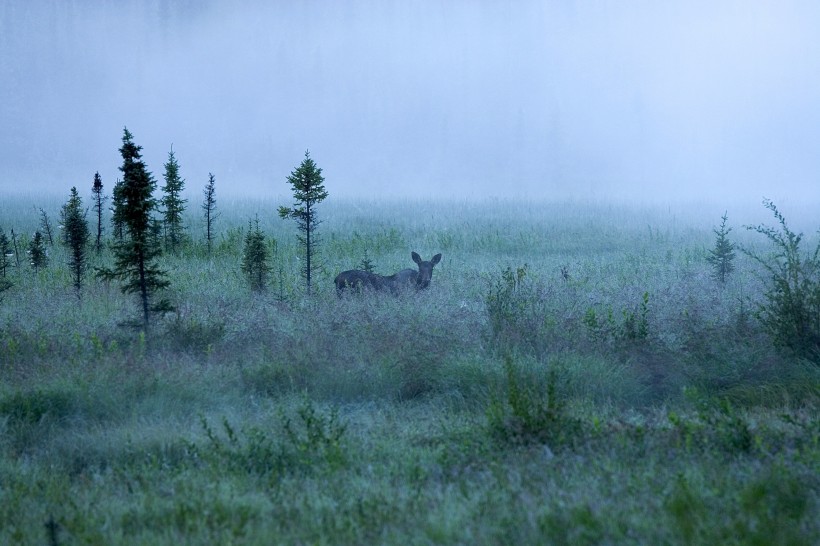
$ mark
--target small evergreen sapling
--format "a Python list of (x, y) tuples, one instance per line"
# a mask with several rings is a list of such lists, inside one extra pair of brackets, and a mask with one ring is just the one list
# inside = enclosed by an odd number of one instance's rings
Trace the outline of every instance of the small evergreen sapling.
[(88, 224), (82, 206), (82, 200), (78, 193), (76, 187), (72, 187), (68, 202), (62, 207), (61, 216), (63, 229), (62, 242), (69, 250), (69, 266), (74, 286), (79, 297), (82, 286), (83, 276), (87, 267), (87, 256), (86, 251), (89, 235)]
[(283, 219), (291, 218), (296, 220), (298, 228), (302, 234), (297, 237), (304, 251), (305, 259), (302, 271), (306, 281), (307, 293), (311, 294), (311, 283), (312, 273), (320, 268), (316, 256), (319, 240), (315, 232), (319, 222), (316, 213), (316, 205), (329, 196), (323, 185), (322, 169), (317, 167), (315, 163), (309, 156), (309, 151), (305, 151), (305, 158), (297, 169), (293, 171), (287, 180), (292, 187), (295, 203), (293, 208), (279, 207), (279, 216)]
[(265, 243), (265, 237), (260, 228), (258, 219), (253, 223), (249, 222), (248, 231), (245, 238), (243, 258), (241, 267), (249, 281), (253, 291), (261, 291), (265, 289), (270, 268), (268, 264), (268, 250)]
[(368, 249), (365, 247), (364, 251), (364, 255), (362, 260), (358, 267), (360, 269), (368, 272), (369, 273), (375, 273), (375, 266), (370, 258), (368, 253)]
[(732, 228), (727, 226), (727, 212), (722, 217), (722, 222), (719, 229), (712, 229), (716, 236), (715, 245), (714, 249), (709, 250), (709, 254), (706, 258), (713, 268), (712, 277), (721, 283), (725, 283), (728, 275), (734, 271), (735, 245), (729, 240), (728, 235)]
[(30, 264), (35, 271), (36, 272), (47, 266), (49, 261), (45, 246), (45, 241), (40, 231), (39, 230), (35, 232), (34, 236), (29, 245), (28, 251), (30, 260)]

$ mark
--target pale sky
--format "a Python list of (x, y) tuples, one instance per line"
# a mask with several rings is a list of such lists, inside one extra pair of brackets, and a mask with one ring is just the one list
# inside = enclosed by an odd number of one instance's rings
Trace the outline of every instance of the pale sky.
[(119, 174), (122, 129), (128, 126), (158, 184), (172, 144), (189, 190), (198, 194), (213, 171), (221, 194), (273, 196), (289, 192), (285, 180), (307, 150), (324, 172), (329, 193), (338, 196), (394, 197), (511, 196), (646, 199), (759, 200), (763, 197), (820, 201), (820, 1), (586, 1), (354, 0), (348, 1), (6, 0), (0, 4), (0, 194), (23, 189), (64, 193), (74, 185), (89, 192), (96, 170), (109, 190)]

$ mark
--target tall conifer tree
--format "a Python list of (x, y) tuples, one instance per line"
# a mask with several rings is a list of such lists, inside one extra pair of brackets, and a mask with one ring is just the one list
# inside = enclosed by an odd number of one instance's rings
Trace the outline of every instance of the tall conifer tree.
[(36, 272), (48, 265), (49, 259), (46, 251), (44, 238), (39, 230), (38, 230), (29, 244), (28, 255), (29, 253), (30, 264)]
[(206, 226), (206, 239), (208, 254), (210, 255), (212, 248), (212, 244), (214, 236), (213, 227), (213, 223), (220, 214), (216, 211), (215, 188), (215, 178), (213, 174), (209, 172), (209, 180), (204, 190), (205, 199), (202, 205), (204, 211)]
[(95, 213), (97, 221), (97, 226), (95, 244), (95, 250), (98, 254), (101, 250), (102, 242), (101, 240), (103, 231), (102, 218), (103, 204), (109, 198), (103, 195), (103, 184), (99, 172), (95, 172), (92, 188), (93, 209)]
[(172, 148), (165, 166), (164, 180), (166, 184), (161, 188), (164, 193), (162, 204), (164, 208), (164, 221), (167, 237), (166, 247), (172, 252), (176, 252), (179, 245), (182, 241), (184, 228), (182, 221), (182, 215), (185, 209), (186, 200), (181, 198), (181, 194), (184, 189), (184, 182), (179, 173), (179, 166)]
[(84, 273), (87, 267), (87, 257), (86, 250), (89, 234), (88, 224), (82, 205), (82, 200), (76, 188), (72, 186), (68, 202), (62, 207), (61, 216), (63, 230), (62, 235), (62, 242), (70, 251), (68, 264), (71, 272), (73, 283), (79, 298)]
[(314, 161), (310, 158), (309, 151), (305, 151), (305, 158), (297, 169), (293, 171), (287, 180), (292, 187), (295, 203), (293, 208), (279, 207), (278, 213), (282, 219), (291, 218), (296, 219), (298, 228), (303, 233), (297, 237), (303, 248), (305, 259), (302, 271), (306, 281), (307, 293), (311, 294), (311, 281), (312, 273), (317, 270), (319, 266), (316, 256), (319, 240), (316, 233), (316, 228), (319, 224), (316, 213), (316, 205), (329, 196), (323, 185), (322, 169), (317, 167)]
[(124, 231), (122, 241), (114, 245), (115, 265), (113, 269), (98, 269), (98, 274), (101, 278), (109, 280), (121, 280), (123, 293), (138, 294), (141, 305), (143, 329), (149, 330), (151, 312), (162, 312), (172, 310), (170, 303), (163, 299), (152, 305), (156, 292), (169, 286), (166, 272), (159, 268), (155, 261), (161, 252), (161, 246), (155, 234), (156, 222), (152, 216), (157, 207), (157, 201), (152, 195), (157, 185), (141, 158), (140, 152), (142, 148), (134, 143), (132, 134), (125, 127), (120, 152), (124, 162), (120, 169), (123, 174), (122, 184), (119, 192), (120, 203), (118, 209), (121, 213)]
[(111, 216), (113, 234), (115, 241), (120, 242), (122, 241), (124, 233), (124, 218), (125, 212), (123, 192), (123, 181), (118, 179), (115, 183), (112, 192), (112, 201), (111, 206), (112, 218)]

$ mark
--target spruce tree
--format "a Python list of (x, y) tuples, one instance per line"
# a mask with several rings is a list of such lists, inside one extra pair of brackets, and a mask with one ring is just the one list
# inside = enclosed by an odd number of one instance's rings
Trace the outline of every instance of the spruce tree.
[(186, 200), (181, 198), (181, 194), (184, 189), (184, 181), (179, 174), (179, 165), (171, 148), (165, 167), (164, 179), (166, 184), (161, 188), (164, 194), (161, 202), (164, 208), (164, 222), (167, 235), (166, 247), (172, 252), (176, 252), (179, 245), (182, 241), (184, 228), (182, 222), (182, 215), (185, 209)]
[(727, 220), (727, 212), (722, 216), (722, 222), (719, 229), (712, 229), (716, 236), (715, 245), (714, 249), (709, 250), (709, 254), (706, 259), (713, 267), (712, 277), (719, 282), (724, 283), (730, 273), (734, 271), (735, 245), (727, 238), (731, 228), (726, 226)]
[(132, 134), (125, 127), (120, 152), (124, 162), (120, 169), (124, 175), (119, 193), (120, 203), (117, 208), (123, 225), (123, 240), (114, 246), (115, 264), (113, 269), (98, 269), (98, 276), (107, 280), (121, 280), (123, 293), (138, 294), (141, 305), (143, 329), (149, 330), (151, 312), (162, 312), (172, 310), (170, 303), (164, 299), (152, 305), (156, 293), (170, 284), (166, 278), (167, 273), (159, 268), (155, 261), (161, 252), (161, 246), (156, 235), (156, 223), (152, 216), (157, 207), (157, 201), (152, 195), (157, 185), (141, 158), (140, 152), (142, 148), (134, 143)]
[(7, 268), (12, 265), (9, 258), (13, 255), (13, 252), (10, 241), (1, 227), (0, 229), (0, 273), (4, 279), (5, 278)]
[(215, 178), (213, 174), (209, 172), (209, 180), (204, 190), (205, 199), (202, 205), (202, 209), (204, 210), (206, 230), (206, 240), (208, 253), (210, 256), (212, 249), (212, 244), (214, 236), (213, 223), (220, 214), (216, 212), (215, 187)]
[(12, 242), (14, 250), (14, 254), (18, 271), (20, 271), (20, 254), (17, 243), (17, 238), (13, 228), (11, 230)]
[(111, 219), (112, 223), (112, 228), (114, 239), (118, 242), (122, 241), (124, 233), (124, 220), (125, 212), (123, 192), (123, 181), (117, 179), (113, 187), (112, 196), (111, 211), (112, 215)]
[(13, 286), (12, 282), (6, 278), (6, 270), (11, 264), (9, 258), (12, 254), (11, 243), (1, 227), (0, 229), (0, 272), (2, 275), (0, 278), (0, 293), (4, 292)]
[(30, 264), (36, 272), (47, 266), (49, 261), (46, 250), (44, 238), (39, 230), (38, 230), (29, 244), (29, 248), (28, 251), (30, 260)]
[(298, 238), (303, 250), (305, 259), (303, 263), (302, 272), (305, 278), (308, 296), (311, 292), (311, 281), (312, 273), (319, 268), (316, 256), (319, 240), (315, 231), (320, 222), (318, 221), (315, 206), (329, 196), (323, 185), (322, 169), (317, 167), (315, 163), (309, 156), (309, 151), (305, 151), (305, 158), (297, 169), (293, 171), (287, 180), (292, 187), (295, 203), (293, 208), (279, 207), (278, 213), (282, 219), (291, 218), (296, 220), (298, 228), (301, 233)]
[(102, 240), (101, 240), (103, 231), (102, 218), (103, 204), (109, 198), (103, 195), (103, 184), (99, 172), (95, 172), (92, 188), (93, 209), (95, 213), (97, 221), (97, 226), (95, 244), (95, 252), (99, 254), (102, 246)]
[(267, 284), (267, 280), (270, 269), (267, 262), (268, 258), (268, 250), (265, 244), (265, 237), (259, 227), (259, 222), (257, 217), (255, 224), (249, 222), (248, 231), (245, 238), (244, 247), (243, 258), (241, 267), (249, 281), (252, 290), (257, 291), (264, 290)]
[(39, 210), (41, 217), (40, 225), (44, 239), (48, 242), (49, 246), (53, 246), (53, 231), (51, 221), (49, 217), (43, 208), (39, 208)]
[(68, 202), (62, 207), (61, 218), (63, 227), (62, 242), (69, 250), (69, 267), (74, 285), (79, 298), (84, 273), (87, 267), (87, 258), (86, 251), (89, 235), (88, 224), (82, 206), (82, 200), (76, 188), (72, 186)]

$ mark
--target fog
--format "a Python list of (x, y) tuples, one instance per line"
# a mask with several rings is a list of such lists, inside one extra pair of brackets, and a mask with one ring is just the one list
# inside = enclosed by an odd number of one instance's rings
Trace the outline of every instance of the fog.
[(285, 177), (298, 165), (307, 149), (323, 170), (331, 197), (472, 197), (522, 195), (530, 197), (653, 200), (761, 200), (763, 196), (795, 202), (820, 202), (820, 3), (777, 1), (563, 1), (371, 0), (290, 2), (166, 0), (6, 0), (0, 4), (0, 191), (63, 191), (74, 185), (89, 190), (97, 170), (109, 190), (119, 174), (121, 134), (127, 125), (158, 182), (172, 144), (189, 190), (199, 193), (213, 171), (219, 194), (274, 196), (288, 193)]

